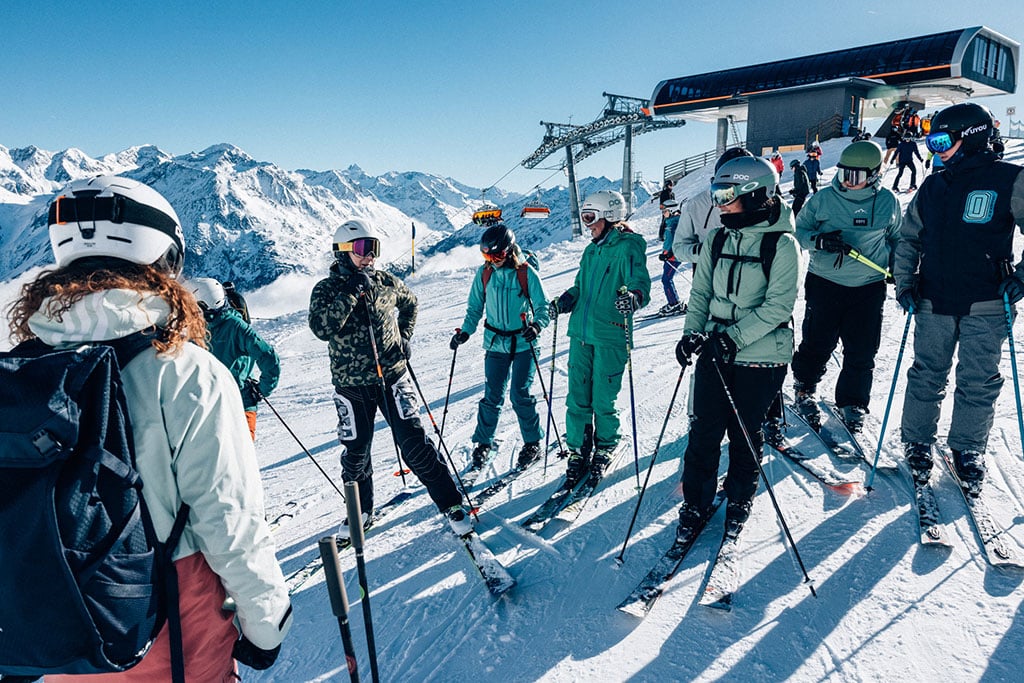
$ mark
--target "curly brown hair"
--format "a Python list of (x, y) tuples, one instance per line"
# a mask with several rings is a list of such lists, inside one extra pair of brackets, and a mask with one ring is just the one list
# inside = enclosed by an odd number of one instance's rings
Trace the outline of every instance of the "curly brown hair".
[(149, 265), (140, 265), (113, 259), (80, 259), (62, 268), (44, 271), (33, 281), (23, 285), (20, 297), (7, 308), (11, 341), (16, 343), (36, 338), (28, 324), (30, 317), (42, 308), (45, 302), (47, 316), (58, 320), (77, 302), (89, 294), (115, 289), (126, 289), (155, 294), (170, 306), (170, 313), (160, 335), (152, 342), (157, 352), (174, 354), (186, 343), (190, 341), (205, 349), (206, 326), (203, 314), (193, 295), (179, 282), (163, 271)]

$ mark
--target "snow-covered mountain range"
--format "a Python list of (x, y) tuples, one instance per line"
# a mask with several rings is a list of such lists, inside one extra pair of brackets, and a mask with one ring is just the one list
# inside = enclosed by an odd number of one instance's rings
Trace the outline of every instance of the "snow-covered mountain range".
[[(362, 217), (370, 220), (384, 234), (382, 261), (401, 266), (409, 263), (412, 223), (416, 225), (416, 249), (423, 254), (477, 242), (480, 230), (471, 223), (472, 212), (480, 206), (484, 192), (451, 179), (412, 171), (370, 176), (354, 165), (340, 171), (285, 170), (267, 161), (258, 161), (234, 145), (218, 144), (196, 153), (172, 156), (151, 145), (135, 147), (95, 159), (74, 148), (54, 153), (31, 146), (12, 150), (0, 145), (0, 280), (12, 279), (29, 269), (51, 263), (46, 226), (46, 211), (55, 194), (69, 181), (100, 174), (121, 174), (151, 185), (167, 197), (183, 223), (187, 246), (185, 273), (233, 280), (244, 290), (268, 284), (284, 274), (322, 271), (329, 259), (329, 247), (335, 228), (348, 217)], [(568, 190), (564, 186), (546, 190), (538, 197), (487, 189), (487, 200), (504, 208), (506, 221), (528, 247), (546, 244), (569, 237)], [(539, 199), (551, 208), (552, 220), (538, 221), (518, 218), (522, 207)], [(617, 185), (603, 177), (580, 180), (580, 194)], [(637, 188), (637, 203), (647, 201), (654, 186)]]

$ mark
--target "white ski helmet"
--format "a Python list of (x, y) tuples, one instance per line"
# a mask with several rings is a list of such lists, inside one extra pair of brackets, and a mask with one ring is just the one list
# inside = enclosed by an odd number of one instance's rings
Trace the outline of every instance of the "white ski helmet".
[(597, 219), (603, 218), (611, 224), (625, 220), (626, 216), (626, 203), (622, 194), (613, 190), (600, 190), (587, 196), (580, 208), (580, 214), (590, 211), (594, 212)]
[(346, 252), (341, 249), (339, 245), (361, 239), (368, 239), (379, 240), (377, 232), (366, 220), (359, 218), (354, 218), (346, 221), (337, 229), (334, 235), (333, 246), (333, 251), (335, 258), (340, 258)]
[(63, 267), (81, 258), (95, 256), (111, 257), (142, 265), (154, 265), (175, 276), (181, 272), (185, 250), (183, 234), (179, 218), (167, 200), (155, 190), (135, 180), (116, 176), (100, 176), (71, 182), (50, 205), (48, 219), (50, 243), (58, 267)]
[(189, 284), (188, 288), (193, 294), (198, 302), (208, 310), (215, 311), (224, 307), (226, 303), (226, 297), (223, 285), (214, 278), (194, 278)]

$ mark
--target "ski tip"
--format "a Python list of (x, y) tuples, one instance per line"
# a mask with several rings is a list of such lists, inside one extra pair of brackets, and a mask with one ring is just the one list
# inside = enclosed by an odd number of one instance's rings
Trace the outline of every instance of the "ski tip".
[(865, 490), (864, 485), (860, 482), (848, 482), (829, 486), (832, 490), (841, 495), (859, 498), (865, 496)]

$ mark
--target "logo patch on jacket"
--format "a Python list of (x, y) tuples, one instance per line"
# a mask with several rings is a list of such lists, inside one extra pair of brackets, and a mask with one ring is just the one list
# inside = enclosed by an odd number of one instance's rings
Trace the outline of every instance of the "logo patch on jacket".
[(864, 227), (868, 226), (868, 218), (853, 218), (853, 225), (856, 227)]
[(997, 192), (990, 190), (978, 190), (970, 192), (966, 198), (962, 220), (966, 223), (974, 223), (976, 224), (987, 223), (992, 219), (997, 196)]

